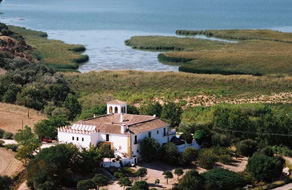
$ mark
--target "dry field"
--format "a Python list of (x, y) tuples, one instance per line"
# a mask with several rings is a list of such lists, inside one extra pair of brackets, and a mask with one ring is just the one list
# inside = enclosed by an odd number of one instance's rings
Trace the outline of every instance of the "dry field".
[(15, 153), (9, 150), (3, 149), (5, 148), (0, 148), (0, 175), (4, 175), (13, 176), (17, 174), (23, 169), (23, 165), (22, 162), (19, 161), (14, 158)]
[[(27, 125), (30, 127), (33, 127), (35, 123), (46, 118), (45, 116), (40, 114), (39, 112), (32, 109), (29, 109), (22, 106), (12, 105), (10, 104), (0, 103), (0, 128), (5, 130), (6, 131), (14, 133), (18, 130), (22, 128), (22, 119), (24, 126)], [(28, 115), (28, 110), (29, 112), (29, 118)]]

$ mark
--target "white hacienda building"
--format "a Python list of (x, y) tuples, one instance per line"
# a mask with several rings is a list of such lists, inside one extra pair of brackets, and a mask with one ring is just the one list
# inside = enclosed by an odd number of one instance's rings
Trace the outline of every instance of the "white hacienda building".
[[(101, 142), (109, 144), (114, 150), (116, 155), (121, 156), (123, 164), (129, 163), (130, 164), (138, 163), (139, 153), (139, 141), (146, 137), (150, 137), (156, 139), (161, 144), (167, 143), (176, 134), (174, 130), (170, 131), (169, 129), (169, 125), (158, 118), (154, 116), (141, 115), (127, 114), (127, 103), (119, 100), (114, 100), (107, 103), (107, 113), (108, 114), (76, 122), (69, 126), (58, 128), (58, 139), (60, 143), (72, 143), (78, 146), (88, 148), (91, 146), (95, 146)], [(119, 162), (110, 164), (116, 166), (120, 166)], [(104, 166), (107, 167), (107, 162), (104, 162)]]

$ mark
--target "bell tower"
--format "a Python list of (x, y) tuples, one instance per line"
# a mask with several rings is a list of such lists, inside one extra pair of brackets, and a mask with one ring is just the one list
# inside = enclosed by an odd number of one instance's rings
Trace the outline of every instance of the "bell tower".
[(115, 114), (113, 113), (120, 114), (127, 113), (127, 102), (122, 101), (118, 100), (114, 100), (107, 102), (107, 114)]

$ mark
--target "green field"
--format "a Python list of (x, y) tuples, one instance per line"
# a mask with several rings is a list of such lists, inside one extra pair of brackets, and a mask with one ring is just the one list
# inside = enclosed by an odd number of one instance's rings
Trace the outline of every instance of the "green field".
[(261, 77), (246, 75), (235, 75), (229, 76), (219, 75), (197, 74), (178, 72), (153, 72), (131, 71), (101, 71), (103, 72), (75, 73), (63, 73), (72, 89), (80, 94), (80, 101), (84, 109), (89, 109), (94, 105), (103, 104), (107, 101), (115, 98), (127, 101), (132, 104), (139, 103), (146, 101), (153, 100), (165, 102), (170, 101), (174, 101), (179, 103), (183, 106), (189, 105), (194, 106), (217, 104), (221, 102), (239, 103), (243, 99), (250, 99), (264, 95), (271, 95), (274, 93), (288, 93), (269, 98), (270, 103), (276, 103), (278, 100), (290, 102), (292, 101), (290, 94), (292, 90), (292, 77), (285, 77), (279, 78), (275, 76), (261, 76)]
[(290, 75), (292, 74), (292, 34), (266, 30), (218, 30), (216, 31), (177, 31), (178, 34), (191, 35), (203, 34), (208, 36), (224, 38), (225, 39), (237, 39), (239, 43), (228, 43), (208, 40), (198, 39), (192, 37), (178, 38), (180, 37), (154, 36), (136, 36), (126, 41), (126, 44), (134, 48), (145, 50), (173, 50), (170, 52), (161, 53), (158, 57), (159, 61), (166, 64), (180, 64), (179, 70), (181, 71), (195, 73), (220, 74), (238, 74), (263, 75), (277, 74)]
[(47, 39), (47, 34), (43, 32), (36, 31), (14, 26), (9, 26), (10, 30), (23, 36), (27, 44), (35, 48), (36, 49), (32, 52), (37, 58), (41, 63), (45, 64), (54, 68), (58, 71), (75, 71), (78, 67), (78, 63), (82, 63), (88, 61), (88, 56), (80, 54), (86, 49), (83, 45), (65, 44), (64, 42), (57, 40), (51, 40)]

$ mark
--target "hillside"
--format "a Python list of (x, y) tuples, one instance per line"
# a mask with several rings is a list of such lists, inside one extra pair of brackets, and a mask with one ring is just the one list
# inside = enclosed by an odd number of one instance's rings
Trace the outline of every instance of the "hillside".
[[(22, 129), (22, 120), (24, 126), (27, 125), (30, 127), (33, 127), (35, 123), (46, 118), (47, 117), (43, 115), (39, 112), (32, 109), (29, 109), (25, 107), (10, 104), (0, 103), (0, 128), (5, 130), (6, 131), (14, 133), (18, 131), (16, 130)], [(29, 116), (28, 118), (28, 114), (29, 112)]]
[(25, 28), (13, 26), (9, 26), (9, 30), (24, 37), (27, 44), (34, 48), (34, 50), (32, 53), (38, 60), (39, 62), (51, 67), (59, 71), (76, 71), (79, 63), (83, 63), (88, 61), (89, 57), (81, 54), (85, 51), (85, 47), (83, 45), (67, 44), (61, 41), (57, 40), (49, 40), (46, 33), (38, 31), (30, 30)]

